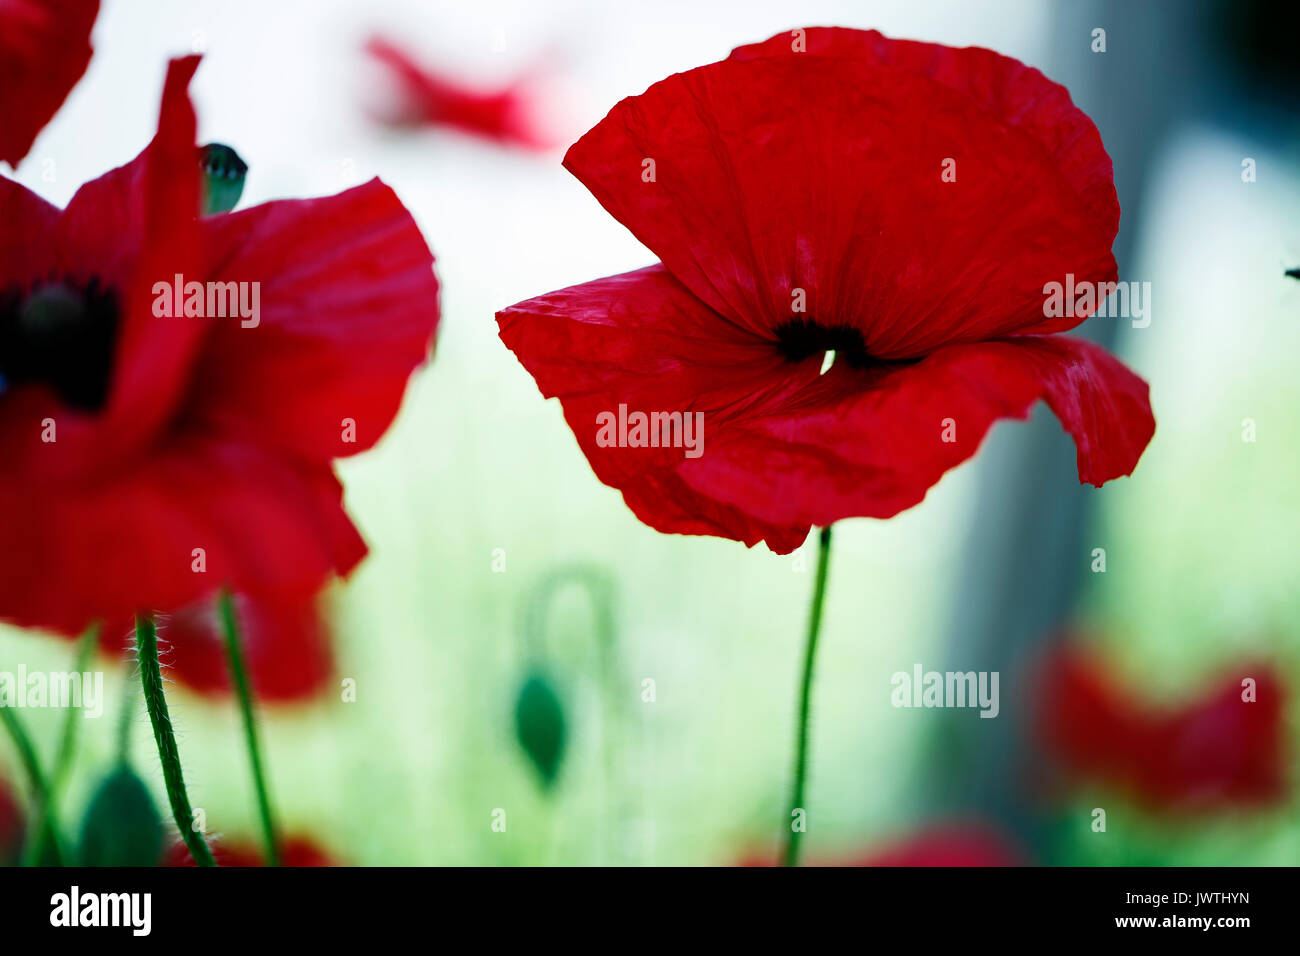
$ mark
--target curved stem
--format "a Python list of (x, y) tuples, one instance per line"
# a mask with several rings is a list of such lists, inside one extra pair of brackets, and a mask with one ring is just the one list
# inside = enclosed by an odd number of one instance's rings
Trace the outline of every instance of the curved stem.
[[(27, 774), (34, 801), (37, 805), (47, 803), (49, 790), (47, 780), (41, 767), (33, 745), (12, 707), (0, 706), (0, 720), (5, 726), (14, 743)], [(54, 852), (56, 864), (62, 866), (66, 862), (61, 838), (51, 825), (47, 825), (45, 829)]]
[(135, 676), (136, 664), (128, 654), (124, 658), (124, 667), (123, 684), (116, 733), (118, 764), (126, 765), (130, 762), (131, 739), (131, 730), (136, 709), (135, 686)]
[(226, 590), (219, 599), (219, 609), (225, 635), (232, 677), (241, 712), (257, 798), (259, 814), (269, 866), (281, 865), (271, 807), (261, 756), (250, 688), (231, 594)]
[[(82, 719), (77, 709), (68, 706), (59, 747), (44, 795), (38, 795), (32, 816), (33, 821), (22, 862), (24, 866), (37, 866), (43, 857), (51, 835), (56, 831), (57, 804), (72, 761), (76, 746), (77, 731)], [(93, 623), (83, 635), (78, 644), (73, 673), (81, 676), (84, 702), (84, 679), (98, 641), (99, 627)]]
[(193, 812), (185, 786), (181, 764), (163, 688), (154, 621), (150, 615), (136, 615), (137, 645), (142, 689), (152, 726), (162, 768), (165, 786), (175, 821), (181, 836), (195, 861), (200, 867), (212, 867), (217, 865), (202, 834), (194, 829)]
[(809, 726), (812, 679), (816, 648), (821, 624), (829, 562), (831, 535), (831, 525), (820, 530), (818, 565), (809, 617), (801, 684), (794, 770), (794, 786), (790, 813), (785, 824), (790, 827), (784, 859), (784, 866), (797, 866), (803, 826), (795, 827), (793, 822), (794, 812), (803, 810), (807, 771)]

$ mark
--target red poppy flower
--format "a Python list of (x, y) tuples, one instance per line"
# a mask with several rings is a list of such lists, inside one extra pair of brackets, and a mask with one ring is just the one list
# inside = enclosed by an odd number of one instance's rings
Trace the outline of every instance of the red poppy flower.
[[(977, 824), (944, 824), (934, 826), (852, 858), (838, 862), (826, 861), (809, 863), (815, 866), (880, 867), (1002, 867), (1023, 865), (1026, 861), (1008, 841), (991, 828)], [(741, 864), (745, 866), (768, 866), (767, 860), (753, 859)]]
[[(329, 867), (339, 865), (330, 855), (307, 837), (293, 836), (282, 840), (279, 847), (282, 865), (290, 867)], [(260, 867), (265, 866), (262, 850), (250, 844), (211, 840), (211, 848), (218, 865), (224, 867)], [(166, 867), (192, 867), (196, 865), (184, 843), (177, 842), (170, 845), (165, 852), (162, 865)]]
[(99, 0), (0, 0), (0, 117), (0, 160), (15, 166), (29, 151), (37, 135), (53, 116), (86, 70), (92, 54), (90, 35), (99, 10)]
[[(1093, 123), (1072, 104), (1066, 91), (1026, 65), (988, 51), (889, 40), (874, 32), (810, 28), (737, 50), (730, 59), (675, 75), (622, 102), (568, 151), (564, 165), (662, 261), (650, 267), (544, 295), (499, 312), (500, 334), (549, 397), (559, 397), (570, 427), (600, 480), (618, 489), (640, 520), (663, 532), (719, 535), (789, 553), (812, 527), (852, 516), (885, 518), (918, 503), (945, 471), (972, 456), (996, 419), (1022, 418), (1043, 398), (1077, 443), (1080, 480), (1097, 484), (1131, 472), (1154, 431), (1146, 384), (1105, 351), (1078, 338), (1057, 336), (1089, 313), (1046, 318), (1044, 287), (1051, 282), (1109, 282), (1117, 277), (1111, 250), (1119, 215), (1109, 160)], [(704, 441), (693, 448), (685, 427), (695, 421)]]
[[(138, 611), (180, 609), (224, 586), (257, 600), (295, 600), (316, 592), (326, 575), (350, 571), (366, 548), (344, 511), (331, 459), (371, 447), (394, 418), (410, 372), (425, 359), (438, 319), (437, 287), (428, 246), (393, 191), (376, 180), (333, 197), (275, 202), (200, 220), (195, 116), (185, 90), (199, 60), (193, 56), (170, 64), (156, 138), (138, 159), (81, 188), (62, 213), (12, 181), (0, 179), (0, 443), (6, 452), (0, 495), (0, 618), (75, 634), (95, 619), (118, 621)], [(184, 301), (207, 316), (167, 317), (176, 275), (200, 294)], [(236, 291), (249, 316), (226, 317)]]
[(503, 89), (489, 92), (474, 90), (417, 62), (412, 56), (386, 39), (374, 37), (366, 45), (367, 52), (385, 71), (394, 83), (396, 99), (385, 105), (386, 112), (381, 118), (393, 125), (428, 125), (448, 127), (502, 144), (537, 150), (547, 150), (555, 144), (541, 129), (536, 113), (537, 97), (530, 78), (526, 77)]
[[(286, 703), (307, 699), (322, 690), (333, 672), (333, 656), (329, 631), (314, 597), (292, 601), (260, 600), (235, 596), (235, 610), (253, 694), (267, 703)], [(212, 697), (225, 697), (232, 691), (224, 633), (215, 599), (209, 598), (159, 618), (158, 627), (160, 657), (170, 679), (194, 691)], [(117, 655), (134, 645), (134, 622), (124, 621), (101, 634), (101, 648)]]
[[(1042, 734), (1049, 751), (1072, 773), (1097, 778), (1127, 791), (1136, 799), (1153, 808), (1193, 811), (1273, 802), (1285, 796), (1284, 692), (1278, 676), (1267, 667), (1245, 668), (1225, 678), (1220, 687), (1177, 708), (1163, 711), (1124, 690), (1100, 662), (1068, 648), (1051, 658), (1044, 673)], [(1242, 683), (1247, 676), (1254, 681), (1253, 688)]]

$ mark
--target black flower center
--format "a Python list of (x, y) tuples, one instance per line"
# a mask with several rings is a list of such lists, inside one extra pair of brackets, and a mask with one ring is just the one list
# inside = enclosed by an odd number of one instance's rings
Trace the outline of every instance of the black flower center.
[(862, 333), (852, 326), (828, 326), (806, 319), (792, 319), (785, 322), (776, 329), (779, 351), (789, 361), (799, 361), (830, 352), (835, 353), (835, 360), (844, 362), (853, 369), (864, 369), (876, 367), (886, 363), (868, 353)]
[(84, 283), (66, 279), (53, 279), (30, 286), (0, 290), (0, 391), (18, 384), (46, 384), (67, 404), (90, 412), (102, 408), (108, 392), (120, 319), (118, 300), (113, 290), (103, 287), (96, 278)]

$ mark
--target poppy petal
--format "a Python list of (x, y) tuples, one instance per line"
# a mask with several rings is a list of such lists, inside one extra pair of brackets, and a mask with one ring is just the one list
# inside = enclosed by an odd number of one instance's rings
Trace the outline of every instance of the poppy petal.
[(685, 449), (606, 447), (600, 441), (597, 416), (627, 407), (631, 412), (704, 413), (706, 438), (712, 441), (713, 416), (748, 407), (778, 407), (816, 376), (816, 369), (793, 367), (767, 345), (721, 319), (696, 298), (661, 265), (657, 265), (558, 291), (509, 307), (498, 314), (501, 338), (535, 379), (544, 397), (560, 397), (570, 427), (600, 480), (622, 491), (626, 502), (642, 521), (663, 532), (730, 536), (751, 545), (765, 539), (775, 550), (792, 551), (806, 536), (807, 528), (776, 526), (688, 487), (680, 474)]
[[(25, 389), (0, 406), (0, 431), (11, 451), (9, 469), (36, 477), (70, 478), (118, 467), (155, 434), (175, 410), (188, 383), (191, 364), (205, 333), (205, 324), (181, 317), (161, 319), (153, 315), (154, 284), (171, 281), (174, 274), (197, 274), (198, 167), (195, 146), (196, 117), (185, 90), (201, 58), (189, 57), (171, 62), (165, 83), (157, 135), (136, 159), (81, 187), (50, 229), (53, 256), (28, 262), (25, 282), (37, 277), (34, 271), (87, 283), (93, 280), (115, 294), (122, 317), (106, 408), (91, 415), (66, 406), (47, 388)], [(32, 204), (26, 200), (27, 222), (5, 222), (6, 245), (20, 241), (22, 226), (32, 223)], [(58, 442), (44, 442), (42, 421), (57, 420)]]
[(0, 176), (0, 242), (0, 288), (11, 285), (24, 285), (44, 272), (54, 245), (54, 232), (60, 212), (58, 208), (47, 202), (18, 183)]
[[(1074, 276), (1076, 282), (1114, 282), (1114, 209), (1079, 190), (1032, 125), (1022, 128), (1005, 118), (1005, 112), (1034, 103), (1052, 103), (1072, 128), (1087, 120), (1040, 73), (1024, 71), (1007, 91), (1004, 113), (932, 77), (861, 58), (800, 55), (729, 60), (676, 74), (623, 101), (567, 152), (565, 166), (704, 303), (731, 321), (772, 341), (776, 329), (797, 313), (826, 326), (850, 326), (861, 331), (868, 354), (881, 359), (915, 358), (941, 347), (1022, 333), (1065, 330), (1086, 318), (1083, 312), (1047, 319), (1044, 286)], [(1102, 163), (1104, 156), (1089, 142), (1089, 163)], [(955, 160), (955, 181), (945, 181), (946, 160)], [(983, 57), (963, 50), (945, 50), (950, 58)]]
[[(141, 468), (92, 487), (54, 487), (39, 492), (31, 486), (0, 482), (0, 512), (6, 515), (5, 547), (23, 560), (10, 562), (0, 580), (0, 606), (15, 624), (78, 633), (94, 619), (124, 619), (138, 612), (181, 608), (227, 585), (239, 594), (280, 599), (313, 595), (331, 572), (346, 574), (365, 555), (365, 546), (342, 509), (342, 489), (328, 467), (296, 465), (268, 450), (195, 434), (176, 439)], [(76, 588), (51, 588), (49, 581), (76, 581)]]
[[(1274, 804), (1286, 798), (1286, 689), (1274, 669), (1261, 663), (1239, 668), (1214, 688), (1170, 710), (1127, 689), (1104, 661), (1068, 645), (1048, 658), (1044, 668), (1040, 728), (1042, 739), (1053, 757), (1069, 772), (1117, 786), (1150, 808), (1180, 812), (1215, 810), (1233, 806)], [(1252, 695), (1245, 694), (1243, 677), (1251, 677)]]
[(864, 388), (861, 372), (837, 364), (805, 391), (788, 411), (740, 418), (709, 434), (709, 453), (683, 471), (688, 485), (704, 494), (749, 509), (765, 520), (782, 524), (823, 525), (848, 516), (887, 518), (918, 503), (947, 470), (974, 456), (992, 424), (1003, 418), (1025, 418), (1039, 398), (1047, 403), (1076, 442), (1079, 480), (1096, 485), (1131, 472), (1155, 430), (1146, 384), (1106, 351), (1076, 337), (1046, 336), (946, 347), (922, 360), (886, 371)]
[(341, 194), (317, 199), (278, 201), (203, 221), (209, 250), (208, 276), (217, 281), (258, 283), (260, 306), (259, 324), (247, 328), (239, 318), (218, 321), (196, 373), (198, 399), (191, 416), (228, 434), (289, 450), (314, 461), (346, 456), (371, 448), (396, 416), (410, 373), (428, 357), (439, 319), (438, 286), (431, 253), (414, 220), (390, 188), (377, 179)]
[(540, 129), (534, 114), (534, 96), (530, 77), (526, 77), (503, 89), (492, 91), (474, 90), (417, 62), (411, 55), (387, 39), (376, 36), (367, 41), (366, 52), (395, 81), (396, 97), (382, 117), (393, 125), (420, 123), (451, 128), (504, 145), (512, 145), (534, 150), (546, 150), (553, 146), (552, 138)]
[(1118, 228), (1120, 212), (1113, 182), (1113, 169), (1096, 126), (1087, 115), (1075, 107), (1066, 88), (1046, 78), (1039, 70), (991, 50), (975, 47), (956, 49), (933, 43), (888, 38), (877, 31), (835, 27), (815, 27), (777, 34), (767, 41), (735, 48), (730, 57), (740, 59), (779, 56), (822, 56), (857, 59), (930, 78), (965, 95), (1002, 122), (1026, 132), (1041, 144), (1096, 218), (1099, 230), (1113, 236)]
[(90, 35), (99, 10), (99, 0), (0, 0), (0, 114), (4, 119), (0, 126), (0, 160), (15, 166), (27, 154), (40, 130), (48, 123), (85, 72), (92, 55)]
[[(918, 362), (864, 371), (837, 362), (822, 376), (819, 360), (791, 361), (722, 320), (696, 299), (660, 265), (541, 296), (498, 313), (502, 338), (536, 379), (544, 396), (560, 398), (570, 425), (599, 479), (621, 490), (630, 508), (649, 526), (669, 533), (718, 534), (751, 544), (763, 539), (780, 554), (800, 544), (811, 527), (854, 516), (886, 518), (917, 503), (944, 472), (974, 455), (991, 425), (1000, 418), (1023, 418), (1040, 398), (1048, 403), (1077, 444), (1080, 480), (1096, 484), (1131, 472), (1154, 431), (1146, 384), (1104, 350), (1078, 338), (1032, 337), (943, 348)], [(702, 455), (689, 458), (682, 448), (609, 446), (600, 442), (596, 416), (621, 409), (632, 411), (702, 413)]]

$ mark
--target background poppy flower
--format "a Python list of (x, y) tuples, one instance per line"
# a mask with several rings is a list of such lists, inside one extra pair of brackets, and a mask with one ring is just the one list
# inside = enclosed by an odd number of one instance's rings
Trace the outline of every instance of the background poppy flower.
[[(366, 550), (345, 512), (331, 460), (371, 448), (394, 418), (411, 371), (425, 360), (440, 315), (432, 255), (413, 220), (392, 191), (377, 180), (327, 198), (275, 202), (200, 220), (195, 117), (185, 89), (199, 61), (192, 56), (170, 64), (156, 138), (136, 160), (82, 187), (62, 213), (12, 181), (0, 179), (0, 439), (8, 457), (0, 483), (0, 616), (19, 624), (78, 633), (93, 619), (118, 620), (140, 611), (179, 609), (224, 586), (255, 599), (292, 600), (314, 594), (327, 574), (349, 572)], [(259, 284), (260, 322), (246, 329), (239, 318), (156, 317), (156, 283), (197, 280)]]
[[(999, 867), (1024, 865), (1026, 861), (1007, 839), (988, 826), (972, 823), (947, 823), (931, 826), (853, 857), (839, 861), (813, 860), (807, 865), (818, 866), (874, 867)], [(745, 866), (770, 866), (764, 858), (753, 858), (740, 865)]]
[[(1146, 384), (1106, 352), (1078, 338), (1057, 336), (1088, 316), (1045, 317), (1045, 283), (1115, 281), (1112, 247), (1119, 216), (1109, 160), (1095, 127), (1061, 88), (1022, 63), (985, 50), (891, 41), (872, 31), (810, 28), (737, 50), (730, 59), (674, 75), (623, 101), (568, 151), (564, 164), (662, 263), (540, 296), (499, 312), (500, 334), (548, 397), (560, 397), (567, 420), (599, 479), (619, 489), (638, 518), (660, 531), (723, 536), (787, 553), (803, 542), (810, 527), (853, 516), (885, 518), (918, 503), (945, 471), (972, 456), (996, 419), (1024, 417), (1044, 399), (1077, 443), (1080, 481), (1098, 484), (1131, 472), (1155, 430)], [(623, 406), (631, 410), (703, 413), (704, 454), (686, 458), (681, 448), (601, 447), (595, 416)], [(955, 182), (943, 178), (948, 159), (955, 159)]]
[[(282, 865), (290, 867), (327, 867), (339, 865), (332, 857), (308, 838), (300, 836), (292, 836), (282, 840), (279, 845)], [(228, 867), (260, 867), (266, 865), (262, 854), (250, 844), (220, 840), (213, 840), (211, 848), (219, 866)], [(196, 865), (184, 843), (176, 842), (168, 846), (161, 864), (166, 867), (191, 867)]]
[[(315, 596), (287, 602), (234, 596), (234, 603), (248, 675), (255, 696), (267, 703), (287, 703), (307, 699), (323, 689), (334, 669), (330, 632)], [(216, 600), (209, 598), (162, 616), (158, 622), (161, 661), (169, 678), (191, 690), (212, 697), (226, 697), (232, 691), (226, 644)], [(117, 656), (134, 646), (134, 623), (123, 622), (102, 632), (100, 647)]]
[[(1173, 709), (1163, 709), (1122, 687), (1101, 661), (1069, 647), (1052, 656), (1045, 667), (1042, 694), (1041, 735), (1048, 752), (1069, 771), (1119, 787), (1144, 804), (1159, 809), (1192, 811), (1275, 802), (1286, 794), (1285, 694), (1280, 680), (1270, 667), (1245, 667), (1225, 676), (1219, 686)], [(1243, 700), (1245, 676), (1255, 679), (1254, 701)]]
[(366, 44), (366, 53), (385, 70), (395, 87), (395, 98), (386, 104), (379, 118), (393, 125), (427, 125), (447, 127), (501, 144), (545, 151), (555, 144), (541, 129), (536, 112), (537, 96), (531, 80), (527, 76), (502, 89), (491, 91), (475, 90), (422, 64), (395, 44), (381, 37), (373, 37)]
[(86, 70), (92, 55), (90, 35), (99, 11), (99, 0), (0, 0), (0, 117), (0, 160), (15, 166), (29, 151), (37, 135), (53, 116)]

